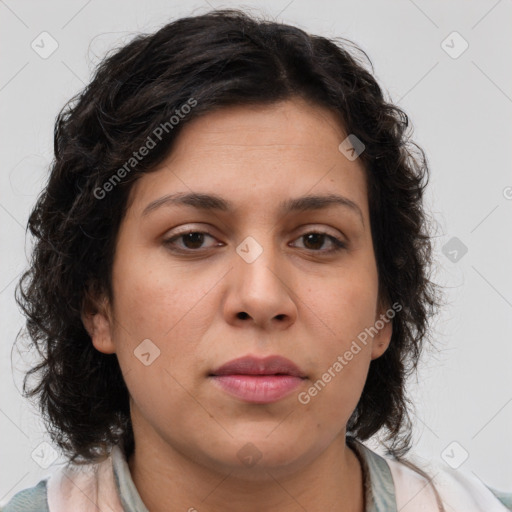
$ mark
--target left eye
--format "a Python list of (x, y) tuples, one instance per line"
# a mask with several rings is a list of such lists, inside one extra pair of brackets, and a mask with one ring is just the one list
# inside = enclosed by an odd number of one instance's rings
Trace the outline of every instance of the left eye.
[[(346, 243), (339, 239), (333, 236), (323, 232), (308, 232), (298, 237), (296, 240), (304, 239), (304, 245), (303, 249), (310, 250), (314, 252), (326, 252), (326, 253), (339, 251), (346, 248)], [(165, 245), (178, 252), (197, 252), (197, 249), (201, 249), (206, 238), (216, 239), (207, 232), (195, 231), (189, 231), (184, 233), (178, 234), (164, 241)], [(321, 250), (326, 240), (331, 243), (332, 249)], [(181, 239), (183, 243), (183, 247), (176, 247), (176, 242)], [(220, 242), (217, 246), (221, 245)], [(214, 247), (215, 245), (209, 246)]]
[[(333, 236), (323, 232), (310, 232), (302, 235), (297, 239), (304, 239), (309, 247), (305, 247), (305, 249), (312, 250), (316, 252), (335, 252), (346, 248), (346, 244), (341, 240)], [(326, 250), (318, 251), (318, 246), (323, 246), (326, 239), (329, 240), (333, 248)], [(310, 247), (314, 245), (314, 248)]]

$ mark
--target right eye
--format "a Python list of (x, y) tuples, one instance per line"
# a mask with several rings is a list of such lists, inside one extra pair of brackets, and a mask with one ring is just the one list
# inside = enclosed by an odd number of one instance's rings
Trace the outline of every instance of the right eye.
[[(172, 236), (164, 240), (163, 241), (164, 245), (172, 251), (181, 252), (198, 252), (198, 249), (204, 249), (202, 246), (206, 238), (216, 239), (212, 235), (206, 232), (195, 230), (187, 230)], [(181, 247), (177, 246), (176, 243), (181, 239), (182, 243)], [(219, 245), (219, 244), (205, 248), (207, 249)]]

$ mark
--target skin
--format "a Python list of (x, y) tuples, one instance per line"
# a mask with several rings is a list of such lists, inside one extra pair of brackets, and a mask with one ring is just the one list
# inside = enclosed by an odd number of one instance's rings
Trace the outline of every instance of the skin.
[[(347, 135), (335, 113), (295, 98), (270, 106), (224, 108), (185, 124), (170, 155), (157, 169), (142, 176), (131, 189), (128, 211), (120, 227), (113, 266), (113, 304), (99, 297), (96, 311), (83, 316), (95, 348), (104, 353), (116, 353), (131, 397), (131, 411), (136, 449), (129, 462), (132, 478), (145, 504), (153, 512), (183, 510), (214, 511), (364, 511), (362, 472), (358, 459), (345, 443), (346, 425), (360, 398), (371, 360), (380, 357), (389, 345), (393, 325), (389, 321), (309, 404), (301, 405), (296, 396), (318, 380), (365, 328), (372, 327), (389, 306), (379, 307), (378, 276), (371, 235), (366, 180), (361, 160), (349, 161), (337, 148)], [(276, 353), (294, 361), (308, 376), (296, 393), (270, 404), (251, 404), (230, 396), (213, 384), (207, 374), (225, 362), (247, 354), (260, 357)], [(172, 192), (217, 193), (235, 204), (234, 212), (202, 211), (189, 206), (163, 206), (144, 216), (141, 211), (152, 201)], [(333, 206), (323, 210), (281, 215), (276, 206), (283, 200), (308, 194), (341, 194), (359, 205), (363, 219), (347, 207)], [(179, 227), (210, 233), (202, 243), (176, 239), (173, 245), (189, 253), (176, 253), (163, 241), (176, 234)], [(264, 250), (254, 262), (248, 264), (235, 250), (248, 235), (254, 238)], [(150, 339), (161, 353), (148, 367), (133, 354), (143, 339)], [(341, 239), (348, 247), (334, 253), (328, 237), (311, 243), (303, 235), (317, 230)], [(253, 466), (244, 465), (236, 454), (249, 442), (260, 458)]]

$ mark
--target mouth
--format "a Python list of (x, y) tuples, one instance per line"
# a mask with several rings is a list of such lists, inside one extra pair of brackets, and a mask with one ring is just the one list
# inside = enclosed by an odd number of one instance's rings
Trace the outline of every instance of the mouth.
[(269, 356), (263, 359), (250, 356), (246, 356), (226, 363), (209, 374), (212, 382), (225, 392), (245, 402), (263, 404), (275, 402), (289, 395), (300, 386), (307, 377), (292, 361), (280, 356)]
[(241, 375), (266, 376), (276, 375), (285, 376), (292, 376), (306, 379), (306, 375), (301, 371), (297, 365), (288, 359), (281, 356), (268, 356), (264, 358), (259, 358), (252, 356), (245, 356), (228, 362), (213, 371), (209, 376)]

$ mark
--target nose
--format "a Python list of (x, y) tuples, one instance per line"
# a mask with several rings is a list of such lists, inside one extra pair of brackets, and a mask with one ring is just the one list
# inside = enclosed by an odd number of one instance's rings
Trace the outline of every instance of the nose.
[(285, 258), (281, 256), (271, 243), (259, 244), (253, 237), (248, 237), (245, 242), (240, 243), (233, 257), (233, 268), (228, 274), (228, 287), (226, 300), (224, 304), (224, 312), (227, 322), (233, 325), (239, 326), (252, 324), (266, 330), (278, 329), (283, 330), (289, 327), (295, 322), (297, 317), (296, 296), (291, 272), (287, 271)]

